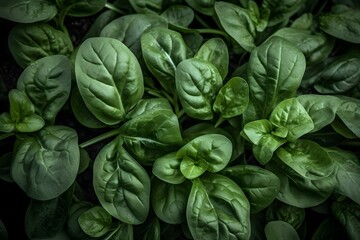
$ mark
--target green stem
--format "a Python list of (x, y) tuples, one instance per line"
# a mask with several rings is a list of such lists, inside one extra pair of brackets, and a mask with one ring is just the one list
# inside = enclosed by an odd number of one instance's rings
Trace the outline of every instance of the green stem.
[(85, 148), (96, 143), (111, 137), (115, 136), (119, 134), (120, 130), (119, 128), (118, 128), (102, 134), (91, 139), (85, 142), (80, 144), (79, 147), (84, 148)]
[(153, 89), (145, 87), (144, 90), (151, 95), (155, 96), (156, 97), (163, 98), (164, 96), (160, 93), (157, 91)]
[(221, 116), (220, 116), (215, 124), (216, 129), (221, 123), (223, 123), (226, 119)]
[(180, 119), (183, 115), (185, 113), (184, 109), (182, 109), (176, 113), (178, 119)]
[(110, 3), (106, 3), (105, 6), (107, 8), (110, 10), (111, 10), (118, 13), (122, 15), (125, 15), (126, 13), (118, 8), (112, 4)]

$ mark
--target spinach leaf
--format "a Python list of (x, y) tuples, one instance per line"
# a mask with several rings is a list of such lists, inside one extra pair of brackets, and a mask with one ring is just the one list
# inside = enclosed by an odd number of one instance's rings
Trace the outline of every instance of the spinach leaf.
[(358, 234), (360, 227), (360, 209), (359, 205), (349, 200), (346, 200), (342, 202), (333, 202), (331, 206), (331, 208), (332, 212), (335, 217), (345, 229), (348, 237), (350, 238), (348, 239), (358, 239), (359, 235)]
[(78, 221), (81, 228), (86, 234), (92, 237), (99, 237), (103, 236), (110, 231), (111, 226), (112, 222), (112, 218), (110, 214), (103, 208), (100, 206), (95, 206), (85, 211), (79, 216)]
[(249, 88), (247, 82), (243, 79), (239, 77), (234, 77), (229, 80), (220, 90), (214, 102), (213, 107), (214, 112), (220, 113), (221, 117), (226, 119), (238, 116), (242, 114), (247, 108), (249, 100)]
[(209, 120), (213, 118), (212, 106), (218, 92), (222, 86), (222, 78), (217, 68), (209, 62), (194, 58), (183, 60), (179, 65), (178, 64), (175, 74), (176, 89), (181, 103), (186, 114), (193, 118), (204, 120)]
[(157, 12), (157, 13), (161, 12), (163, 3), (163, 0), (146, 0), (148, 1), (142, 0), (129, 0), (130, 3), (136, 12), (141, 13)]
[(117, 138), (106, 145), (98, 154), (94, 162), (93, 170), (94, 168), (93, 182), (95, 193), (103, 208), (113, 216), (125, 223), (132, 224), (140, 224), (144, 222), (149, 212), (150, 190), (150, 180), (145, 170), (136, 160), (131, 157), (127, 151), (123, 148), (121, 139)]
[(289, 223), (282, 221), (272, 221), (267, 223), (264, 230), (265, 230), (266, 239), (269, 240), (300, 240), (300, 239), (296, 231)]
[(195, 1), (189, 0), (185, 0), (186, 3), (191, 7), (197, 11), (203, 14), (211, 16), (212, 14), (213, 16), (214, 9), (214, 5), (216, 1), (217, 0), (201, 0)]
[(227, 177), (221, 175), (208, 173), (203, 175), (199, 178), (194, 179), (187, 205), (186, 216), (189, 228), (192, 235), (195, 239), (249, 239), (250, 235), (250, 205), (240, 187)]
[(234, 166), (228, 167), (221, 171), (220, 173), (224, 175), (234, 181), (243, 191), (249, 201), (250, 205), (250, 209), (252, 214), (257, 213), (269, 206), (275, 199), (280, 189), (280, 181), (278, 177), (273, 173), (263, 168), (257, 166), (249, 165), (236, 165)]
[(70, 61), (66, 56), (60, 55), (53, 55), (51, 56), (45, 57), (35, 61), (26, 68), (18, 78), (17, 87), (20, 90), (26, 93), (26, 94), (34, 105), (36, 113), (43, 117), (46, 122), (54, 123), (57, 114), (62, 108), (70, 96), (71, 80), (71, 65)]
[(290, 205), (281, 202), (276, 200), (267, 208), (266, 213), (266, 220), (269, 221), (274, 221), (278, 220), (286, 222), (290, 224), (294, 229), (298, 231), (300, 229), (304, 222), (306, 213), (304, 208), (300, 208)]
[(170, 224), (179, 224), (185, 221), (186, 215), (185, 217), (186, 211), (187, 203), (190, 190), (189, 182), (184, 182), (180, 184), (170, 184), (155, 178), (152, 180), (151, 197), (151, 204), (154, 211), (157, 217), (163, 221)]
[(77, 53), (75, 67), (76, 79), (80, 94), (84, 100), (87, 107), (99, 120), (108, 125), (113, 125), (122, 121), (125, 117), (126, 113), (133, 108), (142, 97), (144, 92), (143, 77), (140, 66), (136, 58), (126, 46), (118, 40), (104, 37), (98, 37), (96, 38), (90, 38), (84, 41), (81, 45)]
[(157, 79), (161, 85), (167, 92), (171, 93), (175, 91), (175, 73), (177, 65), (182, 61), (186, 59), (187, 50), (186, 45), (180, 33), (164, 28), (154, 28), (144, 33), (141, 37), (141, 47), (144, 59), (147, 66), (150, 71)]
[(79, 166), (80, 156), (78, 144), (78, 137), (75, 130), (66, 126), (57, 125), (45, 127), (35, 134), (26, 136), (16, 141), (11, 169), (11, 175), (13, 179), (28, 196), (34, 199), (43, 201), (52, 199), (64, 193), (74, 182), (76, 178)]
[(256, 47), (254, 41), (256, 34), (256, 29), (252, 20), (248, 13), (247, 9), (242, 8), (234, 4), (221, 1), (215, 3), (215, 10), (221, 24), (224, 29), (236, 42), (241, 47), (247, 51), (250, 52)]
[(305, 1), (306, 0), (264, 0), (261, 5), (261, 8), (270, 10), (270, 15), (269, 19), (268, 26), (273, 26), (282, 22), (287, 22), (291, 16), (295, 14), (301, 8)]
[(59, 196), (49, 200), (43, 201), (32, 199), (29, 205), (25, 215), (25, 231), (27, 235), (30, 239), (48, 239), (56, 236), (61, 230), (66, 222), (68, 209), (69, 210), (72, 199), (74, 189), (74, 185)]
[(283, 100), (294, 97), (299, 86), (304, 73), (306, 64), (304, 56), (299, 49), (290, 44), (288, 41), (278, 37), (271, 37), (264, 43), (252, 51), (250, 56), (248, 70), (248, 81), (250, 92), (250, 99), (254, 105), (259, 118), (268, 118), (274, 107)]
[(74, 239), (90, 240), (91, 239), (81, 228), (78, 220), (81, 214), (86, 211), (92, 208), (93, 206), (94, 205), (90, 202), (86, 201), (78, 201), (80, 202), (73, 203), (70, 207), (69, 211), (68, 212), (68, 218), (66, 224), (66, 228), (68, 235)]
[(201, 175), (206, 171), (213, 172), (217, 172), (223, 169), (227, 165), (230, 160), (232, 153), (232, 142), (226, 137), (222, 135), (218, 134), (207, 134), (196, 138), (190, 141), (177, 151), (176, 157), (182, 159), (180, 166), (180, 170), (185, 177), (189, 179), (193, 179)]
[(134, 239), (133, 236), (134, 235), (133, 230), (133, 225), (119, 222), (118, 226), (112, 231), (107, 234), (104, 238), (104, 239), (109, 240), (116, 240), (121, 239), (128, 240), (132, 240)]
[(218, 70), (223, 80), (226, 76), (228, 71), (229, 61), (229, 57), (227, 45), (225, 43), (221, 38), (211, 38), (201, 45), (200, 49), (197, 52), (194, 56), (194, 58), (196, 58), (204, 60), (212, 63)]
[(326, 150), (316, 143), (312, 141), (300, 139), (294, 142), (286, 144), (281, 147), (277, 149), (276, 154), (282, 162), (286, 164), (303, 177), (310, 180), (319, 180), (329, 176), (334, 171), (334, 167), (333, 162)]
[(17, 63), (23, 68), (25, 68), (32, 63), (41, 58), (52, 55), (64, 55), (69, 56), (73, 50), (73, 46), (70, 37), (65, 33), (56, 29), (47, 23), (39, 22), (40, 23), (24, 24), (20, 24), (11, 29), (8, 37), (8, 41), (9, 49)]
[(70, 16), (81, 17), (85, 17), (93, 15), (97, 13), (103, 9), (107, 1), (105, 0), (56, 0), (57, 3), (60, 7), (60, 9), (66, 9), (66, 14)]
[(348, 101), (341, 104), (337, 110), (336, 115), (340, 118), (343, 123), (355, 136), (359, 138), (360, 136), (360, 129), (358, 125), (356, 123), (357, 119), (359, 119), (360, 109), (360, 105), (357, 103)]
[(187, 27), (193, 22), (195, 15), (193, 10), (189, 7), (185, 5), (173, 5), (166, 9), (160, 15), (166, 19), (167, 19), (168, 23), (177, 26), (183, 27)]
[(34, 0), (30, 1), (24, 0), (10, 0), (6, 1), (2, 1), (0, 4), (0, 17), (12, 21), (22, 23), (30, 23), (50, 20), (56, 15), (58, 11), (56, 5), (52, 1), (44, 0)]
[(359, 37), (360, 35), (360, 10), (347, 7), (341, 4), (332, 6), (331, 12), (323, 13), (320, 17), (319, 21), (320, 29), (328, 34), (337, 38), (343, 40), (354, 43), (360, 43)]
[(179, 184), (185, 181), (186, 179), (180, 170), (180, 167), (182, 159), (181, 158), (176, 156), (177, 152), (174, 152), (167, 154), (155, 160), (152, 170), (153, 174), (161, 180), (171, 184)]

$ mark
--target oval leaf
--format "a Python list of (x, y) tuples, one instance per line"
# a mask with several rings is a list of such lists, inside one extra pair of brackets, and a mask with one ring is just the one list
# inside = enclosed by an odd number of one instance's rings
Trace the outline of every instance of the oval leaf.
[(86, 234), (92, 237), (100, 237), (106, 234), (110, 230), (112, 222), (112, 217), (105, 209), (100, 206), (95, 206), (85, 211), (78, 217), (78, 221), (81, 228)]

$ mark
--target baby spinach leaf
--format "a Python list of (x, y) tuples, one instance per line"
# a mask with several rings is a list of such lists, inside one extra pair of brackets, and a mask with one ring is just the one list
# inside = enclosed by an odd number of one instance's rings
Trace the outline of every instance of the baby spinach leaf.
[(334, 240), (340, 239), (347, 234), (346, 233), (342, 228), (338, 221), (333, 218), (328, 218), (321, 222), (321, 223), (314, 233), (311, 239), (312, 240), (321, 240), (323, 239)]
[(170, 24), (177, 26), (183, 27), (187, 27), (193, 22), (194, 18), (195, 15), (193, 10), (189, 7), (185, 5), (175, 5), (171, 6), (161, 13), (161, 16), (165, 18), (168, 22)]
[(93, 182), (95, 193), (103, 208), (113, 216), (125, 223), (132, 224), (140, 224), (144, 222), (148, 214), (149, 209), (150, 191), (150, 180), (144, 168), (134, 159), (130, 155), (122, 146), (123, 142), (118, 138), (109, 143), (101, 149), (94, 162), (94, 168)]
[(141, 37), (141, 47), (144, 59), (147, 66), (150, 71), (157, 79), (161, 85), (167, 92), (171, 93), (175, 91), (175, 71), (178, 64), (182, 61), (186, 59), (186, 54), (187, 52), (186, 45), (180, 33), (164, 28), (154, 28), (144, 33)]
[(264, 231), (265, 231), (266, 239), (269, 240), (300, 240), (300, 239), (296, 231), (289, 223), (282, 221), (271, 221), (266, 224)]
[(290, 98), (285, 100), (284, 100), (278, 104), (272, 112), (270, 116), (269, 120), (272, 124), (278, 128), (285, 128), (288, 130), (284, 137), (289, 141), (295, 141), (303, 135), (311, 131), (314, 127), (314, 125), (311, 118), (308, 114), (304, 108), (296, 98)]
[(232, 142), (226, 137), (222, 135), (218, 134), (207, 134), (196, 138), (190, 141), (177, 151), (176, 157), (181, 158), (180, 170), (185, 177), (191, 179), (195, 178), (199, 176), (207, 170), (211, 172), (217, 172), (223, 169), (227, 165), (230, 160), (232, 152)]
[(266, 168), (277, 175), (280, 180), (280, 191), (277, 197), (277, 199), (283, 202), (296, 207), (303, 208), (313, 207), (318, 205), (326, 201), (332, 193), (335, 188), (336, 184), (332, 177), (326, 177), (322, 179), (318, 180), (311, 180), (303, 177), (286, 165), (279, 163), (280, 160), (275, 159), (275, 160), (266, 165)]
[(322, 179), (329, 176), (333, 172), (334, 168), (333, 162), (326, 150), (316, 143), (312, 141), (300, 139), (292, 143), (288, 143), (277, 149), (276, 154), (281, 160), (299, 174), (305, 178), (311, 180), (317, 180)]
[(79, 216), (78, 221), (81, 228), (86, 234), (92, 237), (99, 237), (103, 236), (110, 231), (110, 230), (112, 223), (112, 217), (105, 209), (100, 206), (95, 206), (85, 211)]
[(304, 208), (300, 208), (284, 203), (280, 201), (275, 200), (269, 207), (266, 211), (266, 220), (269, 221), (274, 221), (278, 220), (286, 222), (290, 224), (294, 229), (298, 231), (300, 229), (304, 222), (306, 213)]
[(336, 114), (341, 120), (344, 124), (355, 136), (359, 138), (360, 136), (360, 128), (356, 123), (359, 118), (360, 112), (360, 104), (354, 102), (348, 101), (343, 103), (342, 103), (337, 110)]
[(329, 154), (335, 165), (334, 177), (335, 177), (337, 183), (335, 191), (348, 197), (360, 205), (360, 192), (358, 191), (360, 184), (360, 163), (358, 159), (354, 153), (345, 151), (340, 149), (326, 149)]
[(250, 235), (250, 205), (240, 187), (227, 177), (216, 174), (204, 174), (200, 178), (194, 179), (187, 205), (186, 215), (189, 228), (194, 239), (249, 239)]
[(287, 41), (278, 37), (271, 37), (264, 43), (252, 51), (250, 56), (248, 70), (248, 81), (251, 97), (250, 99), (253, 103), (260, 118), (268, 118), (274, 107), (280, 102), (288, 98), (294, 97), (299, 86), (304, 73), (306, 64), (304, 56), (299, 49), (295, 47)]
[(2, 112), (4, 113), (0, 114), (0, 132), (3, 132), (10, 133), (14, 131), (15, 131), (15, 125), (9, 113), (10, 112)]
[(214, 5), (216, 1), (217, 0), (201, 0), (195, 1), (189, 0), (185, 0), (186, 3), (191, 7), (197, 11), (203, 14), (211, 16), (214, 12)]
[(358, 239), (358, 233), (360, 229), (360, 209), (359, 205), (349, 200), (347, 200), (343, 202), (336, 202), (334, 201), (331, 206), (331, 208), (332, 212), (335, 217), (345, 229), (348, 237), (350, 238), (348, 239)]
[(152, 168), (152, 173), (161, 180), (171, 184), (179, 184), (185, 181), (186, 179), (180, 170), (181, 161), (182, 159), (176, 156), (176, 152), (172, 152), (172, 153), (167, 154), (155, 160), (154, 164)]
[(157, 217), (163, 221), (170, 224), (179, 224), (185, 221), (185, 217), (187, 202), (190, 191), (190, 187), (187, 181), (180, 184), (170, 184), (155, 178), (152, 180), (151, 197), (151, 204), (153, 208)]
[(149, 225), (147, 225), (145, 230), (142, 235), (144, 240), (160, 240), (161, 238), (160, 226), (160, 222), (158, 218), (154, 218)]
[(342, 102), (340, 99), (334, 96), (326, 95), (308, 94), (304, 94), (306, 95), (301, 95), (297, 97), (299, 101), (311, 118), (314, 124), (314, 128), (309, 132), (315, 132), (319, 130), (332, 122), (335, 118), (338, 107)]
[(68, 212), (68, 218), (66, 224), (66, 228), (68, 235), (74, 239), (90, 240), (91, 239), (81, 228), (78, 219), (81, 214), (86, 211), (92, 208), (93, 206), (94, 205), (90, 202), (86, 201), (78, 201), (80, 202), (73, 203), (70, 207), (69, 211)]
[(182, 142), (182, 138), (180, 130), (179, 122), (176, 116), (173, 112), (169, 103), (164, 99), (142, 99), (139, 103), (128, 115), (131, 119), (122, 125), (120, 129), (120, 133), (127, 149), (141, 164), (148, 165), (152, 165), (156, 159), (166, 154), (175, 150)]
[(215, 10), (221, 24), (225, 31), (244, 49), (249, 52), (250, 52), (256, 47), (254, 41), (256, 34), (256, 29), (253, 22), (250, 17), (247, 9), (242, 8), (234, 4), (221, 1), (215, 3)]
[(112, 231), (107, 234), (104, 238), (104, 239), (109, 240), (116, 240), (120, 239), (125, 240), (132, 240), (134, 239), (133, 234), (134, 236), (133, 229), (133, 225), (119, 222), (119, 225)]
[(282, 22), (287, 22), (291, 16), (295, 14), (303, 5), (305, 1), (306, 0), (264, 0), (261, 5), (261, 8), (270, 10), (270, 15), (269, 19), (268, 26), (273, 26)]
[(107, 10), (98, 15), (98, 16), (93, 23), (86, 33), (82, 40), (84, 40), (91, 37), (96, 37), (100, 36), (100, 34), (103, 28), (108, 24), (115, 19), (119, 17), (117, 12), (111, 10)]
[(259, 212), (269, 206), (275, 199), (280, 189), (280, 181), (278, 177), (273, 173), (263, 168), (257, 166), (249, 165), (234, 165), (236, 166), (227, 167), (219, 173), (224, 175), (234, 181), (243, 191), (249, 201), (250, 205), (250, 209), (252, 214)]
[(324, 13), (320, 15), (319, 22), (320, 29), (330, 35), (343, 40), (354, 43), (360, 43), (360, 9), (349, 8), (344, 5), (333, 5), (331, 12)]
[(24, 0), (8, 0), (0, 2), (0, 16), (5, 19), (16, 22), (23, 23), (30, 23), (50, 20), (56, 15), (58, 11), (56, 6), (53, 1), (45, 0), (34, 0), (30, 1)]
[(35, 134), (26, 136), (16, 141), (11, 170), (11, 175), (13, 179), (28, 196), (34, 199), (43, 201), (52, 199), (57, 197), (68, 189), (74, 182), (76, 178), (79, 166), (79, 162), (80, 156), (78, 144), (78, 137), (74, 129), (64, 126), (56, 125), (54, 126), (47, 126)]
[(100, 34), (101, 37), (107, 37), (114, 38), (121, 41), (124, 44), (134, 53), (136, 57), (141, 58), (142, 54), (140, 42), (141, 35), (146, 31), (152, 28), (157, 27), (162, 27), (166, 28), (167, 24), (166, 20), (159, 16), (155, 14), (142, 14), (131, 14), (123, 16), (113, 20), (104, 27)]
[(87, 107), (99, 120), (106, 124), (111, 125), (119, 123), (124, 119), (127, 112), (136, 105), (136, 104), (142, 97), (144, 92), (143, 77), (139, 63), (136, 58), (126, 46), (118, 40), (104, 37), (88, 38), (80, 47), (77, 53), (75, 67), (76, 78), (80, 94), (84, 100)]
[(81, 17), (85, 17), (93, 15), (97, 13), (104, 8), (105, 5), (107, 1), (105, 0), (56, 0), (56, 1), (60, 6), (60, 8), (62, 8), (66, 9), (66, 14), (70, 16)]
[(204, 60), (212, 63), (218, 70), (223, 80), (226, 76), (228, 71), (229, 61), (229, 57), (227, 45), (225, 43), (221, 38), (211, 38), (201, 45), (200, 49), (197, 52), (194, 56), (194, 58), (196, 58)]
[(356, 58), (340, 57), (334, 61), (330, 64), (317, 75), (314, 80), (316, 83), (314, 87), (316, 91), (322, 94), (336, 94), (343, 93), (353, 88), (360, 83), (360, 58)]
[(49, 239), (56, 236), (62, 229), (65, 224), (67, 217), (67, 213), (70, 207), (73, 195), (74, 189), (74, 185), (67, 190), (59, 196), (49, 200), (43, 201), (32, 199), (29, 205), (25, 215), (25, 231), (27, 235), (30, 239)]
[(213, 118), (212, 106), (218, 92), (222, 86), (222, 78), (217, 68), (209, 62), (194, 58), (183, 60), (179, 65), (178, 64), (175, 74), (176, 89), (181, 103), (186, 114), (193, 118), (204, 120), (209, 120)]
[(69, 98), (71, 85), (71, 62), (66, 56), (60, 55), (51, 55), (53, 56), (44, 57), (30, 64), (22, 73), (18, 79), (17, 86), (18, 89), (26, 93), (35, 107), (36, 113), (43, 117), (45, 121), (52, 123), (55, 121), (56, 116)]
[(39, 23), (25, 24), (20, 24), (15, 26), (10, 32), (8, 37), (8, 41), (9, 49), (17, 63), (23, 68), (25, 68), (32, 63), (41, 58), (46, 56), (55, 55), (59, 54), (68, 56), (73, 50), (73, 46), (70, 37), (65, 33), (54, 28), (50, 25), (46, 23), (40, 22)]
[(329, 55), (332, 51), (335, 41), (331, 38), (324, 34), (318, 33), (320, 34), (312, 34), (310, 30), (304, 29), (297, 29), (293, 27), (289, 27), (287, 28), (282, 28), (274, 33), (273, 36), (278, 36), (283, 38), (287, 40), (300, 49), (304, 55), (306, 59), (306, 65), (312, 65), (318, 63)]

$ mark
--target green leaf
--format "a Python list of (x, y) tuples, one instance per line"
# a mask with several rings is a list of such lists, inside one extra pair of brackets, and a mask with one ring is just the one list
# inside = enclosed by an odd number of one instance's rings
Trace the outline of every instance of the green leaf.
[(147, 216), (149, 210), (150, 188), (150, 179), (144, 168), (134, 159), (129, 154), (122, 146), (122, 141), (116, 138), (101, 149), (94, 162), (93, 183), (96, 195), (104, 209), (114, 217), (125, 223), (132, 224), (140, 224), (144, 222)]
[(1, 114), (0, 115), (0, 132), (4, 132), (9, 133), (15, 131), (15, 124), (11, 118), (10, 114), (9, 112), (5, 112)]
[(34, 135), (28, 135), (16, 141), (11, 170), (11, 175), (13, 179), (26, 194), (30, 197), (37, 200), (49, 200), (57, 197), (68, 189), (74, 182), (76, 178), (79, 166), (80, 156), (78, 144), (78, 138), (75, 130), (65, 126), (56, 125), (45, 127)]
[(303, 7), (305, 0), (264, 0), (263, 2), (262, 0), (261, 8), (270, 10), (270, 15), (269, 19), (268, 26), (273, 26), (282, 22), (287, 22), (291, 16), (295, 14), (302, 7)]
[(341, 227), (341, 225), (335, 219), (331, 218), (327, 218), (320, 224), (314, 233), (311, 239), (312, 240), (324, 240), (322, 239), (334, 240), (341, 239), (346, 233)]
[(51, 56), (45, 57), (35, 61), (26, 68), (19, 77), (17, 84), (18, 89), (26, 93), (34, 105), (36, 113), (43, 117), (46, 122), (54, 122), (57, 115), (68, 99), (70, 95), (71, 81), (71, 63), (69, 59), (62, 55), (53, 55)]
[(50, 20), (50, 19), (54, 18), (58, 11), (56, 6), (53, 2), (46, 0), (34, 0), (30, 1), (24, 0), (9, 0), (0, 2), (0, 17), (14, 22), (23, 23), (30, 23)]
[(188, 27), (193, 21), (195, 15), (193, 10), (189, 7), (185, 5), (174, 5), (167, 8), (163, 13), (162, 11), (161, 16), (167, 19), (168, 23), (174, 25), (182, 27)]
[(170, 184), (155, 178), (152, 180), (151, 197), (151, 204), (156, 215), (160, 219), (165, 222), (169, 224), (179, 224), (185, 221), (185, 217), (187, 202), (190, 191), (190, 187), (187, 181), (180, 184)]
[(223, 118), (230, 118), (241, 115), (247, 109), (249, 100), (249, 88), (247, 82), (243, 79), (239, 77), (233, 77), (221, 88), (215, 100), (213, 107), (213, 111), (220, 113)]
[(160, 222), (158, 218), (154, 218), (149, 225), (148, 224), (145, 231), (143, 234), (143, 239), (146, 240), (160, 240), (161, 238), (160, 226)]
[(229, 60), (229, 55), (227, 46), (224, 41), (220, 38), (211, 38), (201, 45), (200, 49), (197, 52), (194, 56), (194, 58), (201, 59), (205, 61), (211, 62), (218, 70), (222, 78), (224, 80), (228, 72)]
[(252, 151), (256, 159), (260, 164), (264, 165), (268, 163), (272, 158), (275, 151), (281, 146), (286, 143), (286, 139), (281, 138), (276, 136), (272, 134), (268, 134), (264, 136), (263, 136), (259, 142), (258, 145), (253, 145), (252, 147)]
[(360, 104), (353, 102), (347, 101), (349, 102), (345, 102), (339, 106), (336, 113), (337, 115), (342, 121), (349, 130), (359, 138), (360, 136), (360, 126), (356, 123), (360, 116)]
[(185, 181), (186, 179), (180, 170), (181, 162), (182, 159), (176, 156), (176, 152), (172, 152), (172, 153), (167, 154), (155, 160), (154, 164), (152, 168), (152, 173), (161, 180), (171, 184), (179, 184)]
[(90, 240), (91, 239), (81, 228), (78, 219), (81, 214), (86, 211), (92, 208), (93, 204), (89, 202), (85, 201), (78, 201), (80, 202), (73, 203), (70, 207), (69, 211), (68, 212), (68, 218), (66, 224), (66, 228), (67, 232), (72, 239)]
[(278, 177), (273, 173), (267, 170), (257, 166), (249, 165), (237, 165), (228, 167), (221, 171), (220, 173), (224, 175), (234, 181), (243, 191), (249, 201), (250, 205), (250, 209), (252, 214), (259, 212), (269, 206), (275, 199), (279, 192), (280, 188), (280, 181)]
[(335, 165), (334, 177), (335, 177), (337, 184), (335, 190), (336, 192), (344, 195), (348, 197), (360, 205), (360, 193), (358, 190), (360, 186), (360, 163), (358, 159), (355, 154), (356, 153), (346, 151), (339, 149), (326, 149), (329, 154)]
[(161, 85), (167, 92), (171, 93), (175, 91), (175, 71), (178, 64), (186, 58), (186, 45), (180, 33), (164, 28), (154, 28), (144, 33), (141, 37), (141, 44), (142, 54), (146, 64), (151, 73), (155, 76)]
[(134, 240), (133, 225), (119, 222), (117, 228), (107, 234), (104, 238), (104, 239), (109, 240), (116, 240), (120, 239), (125, 240)]
[(306, 213), (304, 208), (300, 208), (284, 203), (280, 201), (275, 200), (266, 210), (266, 220), (269, 221), (274, 221), (278, 220), (286, 222), (290, 224), (295, 230), (299, 231), (303, 224), (304, 224), (305, 216)]
[(130, 3), (136, 12), (141, 13), (149, 13), (154, 12), (158, 13), (161, 12), (163, 4), (163, 0), (129, 0)]
[(260, 118), (268, 118), (274, 107), (279, 103), (284, 100), (295, 96), (305, 70), (306, 65), (305, 58), (299, 49), (295, 47), (287, 41), (278, 37), (272, 37), (251, 52), (248, 69), (248, 82), (251, 96), (250, 101), (252, 101)]
[(265, 119), (261, 119), (259, 120), (253, 121), (248, 123), (244, 126), (242, 131), (241, 134), (245, 137), (251, 142), (256, 145), (258, 145), (263, 137), (272, 132), (273, 128), (271, 122)]
[(326, 150), (316, 143), (312, 141), (300, 139), (292, 143), (288, 143), (279, 148), (276, 152), (276, 155), (286, 164), (294, 170), (299, 174), (305, 178), (311, 180), (318, 180), (329, 176), (334, 171), (334, 167), (333, 162)]
[(300, 239), (296, 231), (289, 223), (282, 221), (271, 221), (266, 224), (264, 231), (265, 231), (266, 239), (269, 240), (300, 240)]
[(35, 108), (31, 101), (25, 93), (17, 89), (11, 89), (9, 92), (10, 115), (11, 120), (15, 123), (21, 122), (24, 118), (35, 113)]
[(182, 61), (177, 67), (175, 74), (176, 89), (181, 103), (186, 114), (193, 118), (204, 120), (209, 120), (213, 118), (212, 106), (218, 92), (222, 86), (222, 78), (217, 68), (209, 62), (199, 59), (193, 58)]
[(253, 22), (250, 17), (248, 10), (240, 7), (234, 4), (220, 1), (215, 3), (215, 10), (218, 18), (219, 18), (221, 25), (228, 34), (244, 49), (249, 52), (250, 52), (256, 47), (254, 41), (256, 34), (256, 30)]
[(306, 95), (301, 95), (297, 97), (299, 101), (311, 118), (314, 124), (314, 129), (309, 132), (316, 132), (332, 122), (335, 118), (338, 107), (343, 101), (334, 96), (327, 95), (305, 94)]
[(201, 178), (194, 179), (187, 205), (186, 215), (189, 228), (194, 239), (214, 239), (218, 240), (227, 239), (249, 239), (250, 235), (250, 205), (240, 187), (227, 177), (216, 174), (204, 174)]
[[(230, 160), (232, 153), (232, 142), (228, 138), (223, 135), (219, 134), (205, 134), (207, 135), (200, 136), (192, 140), (177, 151), (176, 157), (183, 159), (180, 168), (181, 172), (183, 173), (185, 177), (192, 179), (194, 175), (193, 176), (192, 169), (197, 171), (201, 170), (201, 174), (206, 170), (212, 172), (217, 172), (223, 169), (227, 165)], [(197, 166), (200, 170), (195, 170)]]
[(110, 231), (110, 230), (112, 223), (112, 218), (110, 214), (103, 208), (100, 206), (95, 206), (85, 211), (79, 216), (78, 221), (81, 228), (86, 234), (92, 237), (99, 237), (103, 236)]
[(64, 55), (69, 56), (73, 50), (73, 46), (70, 37), (65, 33), (54, 28), (50, 25), (43, 22), (27, 24), (20, 24), (15, 26), (10, 32), (8, 36), (8, 45), (12, 55), (16, 61), (22, 68), (26, 68), (28, 66), (32, 63), (41, 58), (53, 55)]
[(324, 13), (320, 15), (319, 22), (320, 29), (330, 35), (343, 40), (354, 43), (360, 43), (360, 9), (349, 8), (344, 5), (334, 5), (331, 12)]
[(189, 0), (185, 0), (186, 3), (191, 7), (202, 14), (209, 15), (209, 16), (213, 15), (214, 11), (214, 5), (216, 1), (217, 0), (199, 0), (195, 1)]
[(335, 217), (337, 221), (339, 221), (341, 225), (345, 228), (348, 238), (356, 240), (359, 239), (360, 221), (360, 206), (352, 201), (348, 200), (349, 201), (339, 202), (334, 201), (331, 206), (332, 213)]
[(67, 10), (66, 14), (70, 16), (79, 17), (85, 17), (94, 15), (99, 12), (104, 8), (107, 1), (105, 0), (64, 0), (65, 2), (63, 8), (66, 8)]
[(288, 131), (285, 137), (289, 141), (295, 141), (302, 136), (311, 131), (314, 127), (313, 121), (305, 109), (296, 98), (292, 98), (281, 101), (275, 108), (272, 112), (270, 116), (269, 120), (272, 124), (278, 128), (286, 128)]
[(142, 97), (144, 92), (143, 77), (139, 62), (132, 52), (122, 43), (115, 39), (100, 37), (86, 39), (81, 45), (77, 53), (75, 65), (75, 70), (76, 78), (80, 94), (84, 100), (87, 107), (99, 120), (106, 124), (111, 125), (121, 122), (125, 117), (126, 113), (130, 111)]
[(25, 215), (25, 231), (27, 235), (30, 239), (49, 239), (56, 236), (62, 229), (66, 222), (67, 218), (67, 213), (70, 207), (73, 195), (74, 190), (74, 186), (70, 186), (64, 193), (57, 197), (45, 201), (41, 201), (33, 199), (31, 200)]

